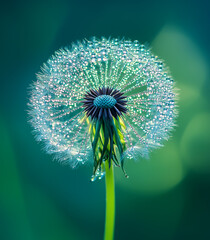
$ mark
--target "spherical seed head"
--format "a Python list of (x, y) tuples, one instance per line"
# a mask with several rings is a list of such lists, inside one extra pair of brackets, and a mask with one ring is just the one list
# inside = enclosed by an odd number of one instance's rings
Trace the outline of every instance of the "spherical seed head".
[[(109, 114), (109, 109), (115, 125), (117, 124), (115, 120), (119, 118), (119, 125), (118, 131), (121, 140), (126, 148), (123, 153), (123, 158), (135, 158), (140, 156), (144, 157), (148, 155), (149, 151), (162, 145), (163, 141), (168, 139), (169, 135), (175, 124), (175, 118), (177, 114), (176, 107), (174, 82), (163, 62), (157, 57), (153, 55), (149, 49), (135, 41), (103, 38), (99, 40), (95, 38), (89, 41), (87, 40), (73, 44), (71, 48), (61, 49), (52, 56), (43, 67), (41, 72), (37, 76), (37, 81), (33, 83), (30, 101), (30, 110), (31, 122), (35, 129), (37, 140), (41, 140), (45, 142), (47, 152), (52, 153), (61, 161), (75, 166), (79, 163), (84, 163), (93, 159), (92, 144), (89, 136), (90, 126), (91, 122), (99, 116), (100, 113), (95, 107), (103, 109), (103, 113)], [(103, 97), (105, 89), (112, 89), (113, 93), (112, 97)], [(91, 97), (94, 91), (98, 93), (101, 97), (97, 99), (97, 96)], [(118, 92), (124, 94), (117, 99), (115, 96)], [(113, 97), (117, 101), (114, 105)]]

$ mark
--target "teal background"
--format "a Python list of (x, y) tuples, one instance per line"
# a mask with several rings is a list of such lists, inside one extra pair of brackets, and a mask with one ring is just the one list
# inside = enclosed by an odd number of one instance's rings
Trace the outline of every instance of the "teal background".
[(1, 22), (1, 52), (0, 65), (1, 69), (0, 104), (0, 240), (36, 240), (103, 239), (105, 204), (104, 179), (91, 184), (92, 165), (86, 166), (73, 170), (56, 162), (42, 150), (43, 145), (35, 142), (30, 125), (28, 124), (27, 107), (29, 88), (41, 66), (55, 51), (76, 41), (93, 36), (122, 37), (148, 44), (154, 53), (161, 57), (169, 67), (179, 89), (179, 116), (177, 120), (177, 127), (169, 141), (160, 149), (153, 152), (149, 160), (126, 161), (126, 169), (130, 179), (125, 179), (120, 169), (116, 169), (116, 218), (115, 239), (173, 240), (178, 239), (210, 239), (210, 122), (210, 82), (209, 77), (210, 43), (210, 5), (208, 1), (189, 1), (183, 0), (169, 1), (75, 1), (57, 0), (47, 1), (2, 1), (0, 10)]

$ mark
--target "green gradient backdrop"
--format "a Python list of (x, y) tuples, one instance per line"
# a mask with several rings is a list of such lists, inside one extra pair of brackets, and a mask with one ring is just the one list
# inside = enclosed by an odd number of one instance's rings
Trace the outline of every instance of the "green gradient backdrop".
[(209, 30), (210, 18), (210, 4), (206, 1), (120, 1), (69, 1), (65, 0), (33, 1), (20, 0), (3, 2), (1, 8), (1, 40), (0, 131), (1, 135), (0, 142), (0, 240), (65, 240), (73, 239), (102, 240), (105, 206), (104, 179), (93, 183), (89, 181), (92, 171), (91, 165), (74, 170), (52, 161), (52, 157), (42, 151), (42, 144), (36, 143), (31, 133), (31, 128), (27, 122), (27, 107), (29, 87), (43, 62), (47, 60), (54, 51), (75, 41), (93, 36), (123, 37), (149, 44), (155, 54), (159, 55), (168, 65), (180, 91), (178, 127), (171, 138), (162, 149), (153, 152), (149, 161), (145, 160), (125, 162), (129, 179), (125, 179), (121, 171), (116, 168), (116, 239), (144, 239), (148, 240), (189, 239), (210, 239), (210, 114), (210, 81), (209, 77), (210, 45), (210, 34)]

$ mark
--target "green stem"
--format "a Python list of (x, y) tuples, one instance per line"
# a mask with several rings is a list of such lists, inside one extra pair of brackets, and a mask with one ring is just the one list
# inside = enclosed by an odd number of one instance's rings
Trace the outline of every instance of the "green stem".
[(115, 195), (114, 176), (114, 172), (113, 165), (112, 163), (109, 169), (109, 160), (105, 161), (106, 179), (105, 178), (106, 186), (106, 216), (105, 225), (104, 240), (113, 240), (114, 234), (115, 216)]

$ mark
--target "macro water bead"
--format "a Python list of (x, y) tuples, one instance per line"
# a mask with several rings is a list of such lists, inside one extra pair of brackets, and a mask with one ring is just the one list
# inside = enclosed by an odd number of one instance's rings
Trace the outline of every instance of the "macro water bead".
[(31, 122), (36, 132), (36, 138), (45, 142), (47, 152), (54, 154), (57, 159), (74, 167), (80, 163), (91, 162), (94, 167), (94, 177), (103, 174), (104, 162), (107, 161), (123, 168), (124, 159), (146, 157), (152, 149), (162, 146), (163, 140), (167, 140), (173, 128), (176, 114), (174, 82), (163, 62), (157, 57), (153, 55), (149, 49), (135, 41), (103, 38), (99, 40), (94, 38), (90, 41), (86, 40), (74, 44), (69, 48), (60, 49), (43, 66), (41, 72), (37, 74), (37, 81), (33, 83), (30, 101), (30, 110)]

